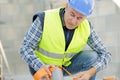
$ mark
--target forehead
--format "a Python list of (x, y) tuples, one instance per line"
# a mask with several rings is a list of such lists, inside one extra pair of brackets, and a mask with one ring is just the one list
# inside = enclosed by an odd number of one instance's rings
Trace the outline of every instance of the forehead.
[(68, 7), (67, 7), (69, 11), (79, 16), (85, 16), (74, 9), (72, 8), (68, 5)]

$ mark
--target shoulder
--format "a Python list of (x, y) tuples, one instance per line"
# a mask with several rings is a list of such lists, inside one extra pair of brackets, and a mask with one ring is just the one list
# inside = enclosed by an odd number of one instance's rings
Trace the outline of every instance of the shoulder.
[(45, 12), (41, 12), (39, 13), (38, 13), (33, 16), (33, 21), (32, 19), (33, 23), (38, 17), (39, 22), (40, 21), (42, 28), (44, 25), (44, 20)]
[(45, 12), (39, 12), (41, 13), (36, 13), (33, 17), (33, 22), (38, 16), (41, 22), (42, 22), (43, 19), (44, 21)]

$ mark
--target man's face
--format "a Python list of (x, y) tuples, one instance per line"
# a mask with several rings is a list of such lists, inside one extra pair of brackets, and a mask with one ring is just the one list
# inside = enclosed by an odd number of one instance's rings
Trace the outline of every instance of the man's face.
[(64, 20), (65, 24), (68, 29), (73, 29), (77, 27), (86, 17), (87, 16), (83, 16), (85, 15), (78, 13), (80, 12), (75, 11), (74, 9), (69, 6), (68, 5), (65, 9)]

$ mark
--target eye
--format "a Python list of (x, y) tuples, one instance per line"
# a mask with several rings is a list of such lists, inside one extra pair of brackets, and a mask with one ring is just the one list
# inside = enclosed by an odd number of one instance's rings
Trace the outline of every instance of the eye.
[(70, 15), (74, 17), (75, 16), (73, 12), (70, 12)]
[(84, 19), (81, 17), (77, 17), (77, 20)]

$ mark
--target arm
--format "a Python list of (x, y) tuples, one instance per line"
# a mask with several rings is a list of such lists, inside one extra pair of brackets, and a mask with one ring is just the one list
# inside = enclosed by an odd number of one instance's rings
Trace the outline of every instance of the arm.
[(97, 74), (95, 73), (103, 69), (104, 67), (105, 69), (105, 67), (109, 62), (111, 59), (111, 54), (109, 53), (104, 45), (104, 43), (102, 41), (95, 32), (92, 26), (91, 27), (91, 33), (88, 39), (88, 40), (87, 44), (95, 51), (98, 53), (98, 57), (96, 61), (91, 67), (89, 70), (85, 71), (79, 73), (77, 77), (81, 80), (83, 79), (88, 80), (94, 75)]
[(38, 59), (34, 52), (34, 51), (38, 46), (37, 45), (41, 38), (42, 32), (42, 28), (41, 23), (38, 17), (36, 19), (31, 26), (29, 30), (24, 38), (23, 44), (22, 45), (20, 49), (20, 52), (21, 56), (28, 64), (29, 65), (36, 71), (40, 70), (38, 69), (44, 64), (39, 60), (41, 59)]
[(96, 63), (93, 64), (93, 66), (96, 70), (96, 72), (97, 72), (105, 68), (108, 63), (110, 62), (111, 58), (111, 54), (110, 53), (106, 48), (103, 42), (102, 41), (95, 32), (92, 26), (91, 27), (91, 33), (87, 43), (88, 43), (88, 44), (92, 49), (98, 53), (98, 58), (96, 62)]
[[(43, 24), (42, 25), (43, 21), (41, 21), (45, 19), (43, 19), (44, 13), (43, 16), (42, 15), (41, 17), (42, 13), (39, 18), (38, 16), (34, 21), (27, 33), (25, 37), (22, 45), (20, 49), (20, 53), (22, 58), (24, 59), (22, 60), (25, 60), (28, 64), (29, 65), (37, 72), (33, 75), (34, 79), (39, 79), (41, 78), (49, 80), (48, 77), (49, 76), (45, 74), (47, 74), (51, 75), (51, 72), (49, 71), (49, 67), (54, 67), (54, 65), (46, 65), (38, 58), (37, 57), (34, 52), (35, 49), (38, 49), (38, 44), (40, 41), (42, 36), (42, 32)], [(46, 73), (44, 73), (40, 71), (44, 71)]]

